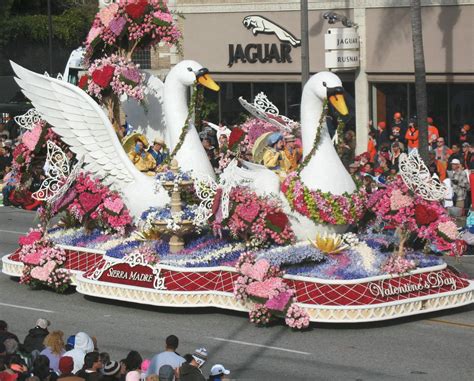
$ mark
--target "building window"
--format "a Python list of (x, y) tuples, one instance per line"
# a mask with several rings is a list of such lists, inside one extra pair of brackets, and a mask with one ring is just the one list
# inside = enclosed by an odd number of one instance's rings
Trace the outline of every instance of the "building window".
[(151, 49), (150, 47), (142, 49), (138, 50), (137, 50), (133, 53), (132, 57), (132, 61), (136, 64), (139, 64), (141, 69), (151, 69)]

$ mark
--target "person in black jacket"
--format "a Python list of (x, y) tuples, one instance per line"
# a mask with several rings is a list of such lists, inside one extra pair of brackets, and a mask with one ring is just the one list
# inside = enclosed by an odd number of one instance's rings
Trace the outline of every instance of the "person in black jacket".
[(30, 329), (28, 334), (25, 338), (24, 343), (24, 348), (29, 354), (35, 350), (41, 352), (45, 347), (43, 343), (44, 339), (49, 333), (47, 327), (51, 324), (48, 320), (42, 318), (38, 319), (34, 328)]

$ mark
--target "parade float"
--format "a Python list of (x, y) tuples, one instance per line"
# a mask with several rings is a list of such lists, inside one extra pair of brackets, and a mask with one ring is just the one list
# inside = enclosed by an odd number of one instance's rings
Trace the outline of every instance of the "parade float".
[[(456, 226), (438, 201), (444, 197), (444, 186), (431, 176), (418, 155), (402, 156), (399, 177), (370, 195), (356, 184), (341, 163), (325, 124), (329, 103), (342, 115), (347, 113), (339, 77), (326, 71), (313, 76), (302, 90), (301, 125), (255, 104), (241, 101), (245, 108), (262, 119), (228, 131), (228, 152), (218, 176), (213, 170), (193, 122), (200, 86), (220, 90), (205, 67), (194, 61), (183, 61), (172, 68), (159, 92), (148, 92), (142, 74), (127, 58), (119, 58), (144, 41), (148, 45), (161, 38), (173, 43), (176, 36), (172, 17), (159, 0), (115, 3), (99, 13), (86, 43), (86, 56), (92, 63), (78, 86), (35, 73), (12, 63), (20, 87), (35, 107), (36, 112), (76, 157), (73, 161), (56, 142), (48, 141), (46, 178), (34, 196), (45, 203), (38, 213), (41, 224), (19, 240), (19, 250), (2, 258), (4, 274), (21, 278), (19, 282), (34, 288), (49, 288), (61, 293), (73, 284), (79, 294), (158, 306), (193, 307), (214, 307), (249, 312), (250, 321), (261, 326), (281, 317), (290, 328), (303, 329), (311, 322), (366, 322), (384, 320), (467, 305), (473, 302), (474, 284), (444, 262), (443, 255), (462, 255), (464, 248)], [(143, 118), (161, 119), (156, 124), (144, 123), (141, 130), (161, 137), (169, 148), (169, 162), (151, 176), (139, 171), (126, 155), (117, 132), (117, 100), (124, 95), (138, 103), (148, 96), (159, 105), (159, 116), (151, 108)], [(296, 133), (302, 142), (303, 159), (295, 171), (283, 176), (252, 160), (252, 150), (262, 136), (276, 131)], [(141, 40), (139, 21), (153, 26), (153, 38)], [(127, 41), (123, 52), (113, 48), (118, 38)], [(52, 217), (60, 220), (53, 226)]]

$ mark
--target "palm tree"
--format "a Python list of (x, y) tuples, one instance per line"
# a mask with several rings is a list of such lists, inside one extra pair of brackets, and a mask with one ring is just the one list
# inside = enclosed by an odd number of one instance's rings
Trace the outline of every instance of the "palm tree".
[(422, 26), (421, 9), (420, 0), (410, 0), (411, 8), (412, 39), (413, 43), (414, 68), (415, 80), (416, 108), (418, 121), (419, 135), (419, 151), (420, 155), (425, 162), (428, 163), (428, 139), (427, 116), (427, 101), (426, 78), (426, 74), (423, 43)]

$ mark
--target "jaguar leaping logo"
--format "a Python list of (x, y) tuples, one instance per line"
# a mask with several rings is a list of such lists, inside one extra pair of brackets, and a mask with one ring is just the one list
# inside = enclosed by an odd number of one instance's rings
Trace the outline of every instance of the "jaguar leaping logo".
[(244, 17), (243, 24), (247, 29), (251, 29), (252, 33), (256, 36), (258, 33), (271, 34), (275, 34), (280, 41), (290, 43), (294, 47), (301, 46), (301, 41), (292, 34), (286, 30), (269, 20), (261, 16), (255, 15)]

